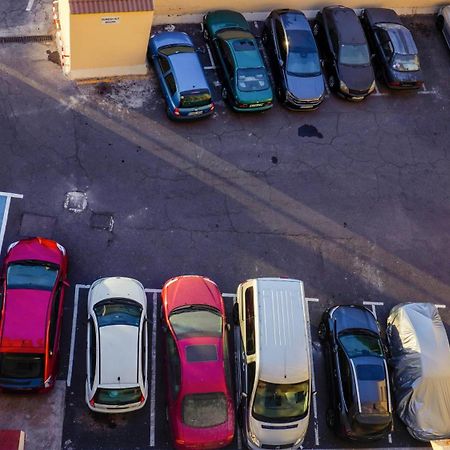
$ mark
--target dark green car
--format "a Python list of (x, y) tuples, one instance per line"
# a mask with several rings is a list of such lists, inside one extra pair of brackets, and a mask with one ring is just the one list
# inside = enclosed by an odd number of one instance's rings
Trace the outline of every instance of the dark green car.
[(272, 108), (273, 95), (266, 69), (256, 41), (250, 30), (246, 20), (240, 13), (226, 10), (221, 10), (208, 13), (203, 19), (204, 35), (205, 39), (210, 42), (223, 74), (222, 97), (237, 111), (262, 111)]

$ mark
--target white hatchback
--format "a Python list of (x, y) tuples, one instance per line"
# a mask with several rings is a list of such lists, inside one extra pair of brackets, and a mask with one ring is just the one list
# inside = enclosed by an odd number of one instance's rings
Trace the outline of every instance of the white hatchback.
[(110, 413), (124, 413), (142, 408), (146, 401), (148, 393), (147, 371), (148, 367), (147, 301), (144, 288), (139, 281), (124, 277), (111, 277), (97, 280), (91, 286), (88, 296), (87, 355), (86, 402), (90, 409), (97, 412)]

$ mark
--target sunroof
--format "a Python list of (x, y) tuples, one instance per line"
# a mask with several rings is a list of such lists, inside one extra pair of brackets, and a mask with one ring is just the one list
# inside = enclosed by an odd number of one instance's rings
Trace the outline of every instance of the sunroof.
[(213, 345), (191, 345), (186, 347), (186, 356), (188, 362), (200, 362), (213, 361), (217, 361), (218, 357), (217, 352), (217, 347)]

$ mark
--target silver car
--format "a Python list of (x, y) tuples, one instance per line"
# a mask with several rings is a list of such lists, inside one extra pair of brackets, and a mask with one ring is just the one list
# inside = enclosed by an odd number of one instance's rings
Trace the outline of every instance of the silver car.
[(438, 29), (442, 32), (449, 48), (450, 48), (450, 5), (448, 5), (440, 8), (438, 12), (437, 19), (437, 25)]

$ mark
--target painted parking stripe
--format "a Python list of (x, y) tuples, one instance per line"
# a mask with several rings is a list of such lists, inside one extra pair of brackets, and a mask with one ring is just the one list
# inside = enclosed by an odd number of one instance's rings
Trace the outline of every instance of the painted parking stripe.
[(155, 446), (155, 438), (156, 396), (156, 350), (157, 328), (157, 297), (158, 293), (153, 291), (152, 308), (153, 306), (152, 317), (152, 332), (151, 343), (152, 341), (151, 350), (151, 373), (150, 400), (150, 446), (153, 447)]
[(0, 231), (0, 254), (3, 246), (4, 235), (5, 236), (7, 220), (11, 201), (12, 198), (16, 198), (23, 199), (23, 194), (18, 194), (6, 192), (0, 192), (0, 218), (1, 222)]
[(204, 44), (206, 45), (207, 52), (210, 60), (210, 67), (215, 69), (216, 68), (214, 60), (212, 54), (211, 50), (208, 43)]
[(31, 11), (32, 8), (34, 3), (34, 0), (29, 0), (27, 5), (26, 10), (27, 12)]

